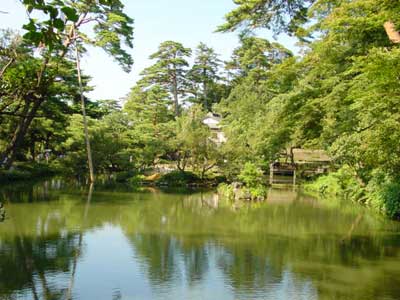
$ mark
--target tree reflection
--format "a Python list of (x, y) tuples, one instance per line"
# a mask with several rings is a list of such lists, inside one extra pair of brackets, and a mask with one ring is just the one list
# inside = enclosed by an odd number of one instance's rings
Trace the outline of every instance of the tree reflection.
[(62, 299), (63, 291), (66, 287), (57, 287), (50, 285), (47, 279), (47, 274), (65, 273), (69, 271), (71, 260), (76, 249), (77, 245), (77, 234), (67, 234), (65, 235), (55, 235), (44, 237), (40, 237), (33, 238), (20, 235), (11, 240), (2, 240), (0, 247), (0, 295), (7, 295), (11, 298), (14, 292), (30, 289), (34, 299)]
[[(209, 284), (210, 277), (217, 280), (238, 299), (286, 299), (345, 299), (353, 299), (355, 294), (360, 299), (372, 300), (381, 295), (390, 300), (400, 298), (400, 237), (398, 233), (399, 224), (386, 224), (362, 211), (349, 207), (339, 207), (306, 201), (300, 196), (294, 197), (292, 201), (243, 205), (240, 210), (232, 210), (230, 205), (218, 203), (212, 194), (202, 193), (189, 196), (157, 193), (131, 193), (110, 192), (96, 188), (96, 192), (85, 193), (81, 190), (73, 192), (53, 191), (50, 184), (46, 193), (44, 187), (32, 189), (35, 196), (30, 198), (28, 189), (21, 200), (7, 206), (8, 218), (0, 226), (0, 298), (14, 298), (21, 293), (32, 299), (72, 299), (76, 279), (80, 270), (79, 259), (85, 254), (84, 239), (86, 231), (103, 230), (106, 223), (121, 228), (136, 258), (127, 257), (127, 263), (139, 263), (153, 290), (163, 287), (174, 291), (178, 288), (195, 289)], [(123, 287), (112, 294), (113, 299), (124, 298)], [(17, 194), (7, 194), (9, 201)], [(57, 199), (46, 203), (42, 199)]]

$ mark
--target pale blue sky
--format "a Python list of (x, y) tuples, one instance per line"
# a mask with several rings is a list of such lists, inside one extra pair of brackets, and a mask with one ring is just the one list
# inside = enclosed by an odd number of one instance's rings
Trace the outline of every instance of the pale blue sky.
[[(99, 49), (91, 49), (83, 60), (83, 68), (85, 73), (93, 77), (91, 84), (96, 88), (88, 95), (93, 99), (118, 99), (126, 95), (139, 77), (140, 71), (151, 63), (148, 59), (149, 55), (157, 50), (158, 45), (163, 41), (172, 40), (183, 43), (185, 47), (195, 48), (201, 41), (213, 47), (220, 54), (222, 59), (228, 59), (238, 43), (237, 35), (232, 33), (226, 34), (214, 33), (217, 26), (223, 22), (223, 16), (234, 7), (233, 0), (123, 0), (126, 6), (125, 11), (135, 19), (134, 48), (131, 52), (135, 61), (131, 74), (124, 73), (116, 63)], [(6, 14), (0, 14), (0, 28), (6, 28), (21, 29), (27, 18), (23, 7), (18, 0), (0, 0), (0, 10), (10, 12)], [(290, 49), (294, 49), (294, 40), (281, 35), (278, 40)], [(268, 32), (264, 32), (262, 37), (272, 39)]]

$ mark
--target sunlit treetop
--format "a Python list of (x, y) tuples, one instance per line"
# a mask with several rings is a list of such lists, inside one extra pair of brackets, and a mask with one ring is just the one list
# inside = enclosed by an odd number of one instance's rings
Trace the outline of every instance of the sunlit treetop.
[(316, 0), (233, 0), (237, 7), (230, 12), (225, 17), (226, 23), (220, 26), (216, 29), (221, 32), (226, 32), (240, 30), (252, 30), (258, 28), (264, 28), (272, 30), (276, 34), (284, 32), (291, 34), (295, 34), (299, 26), (307, 21), (308, 10)]
[[(124, 6), (120, 0), (83, 0), (79, 1), (67, 0), (19, 0), (24, 4), (29, 15), (29, 22), (22, 27), (28, 32), (23, 36), (26, 40), (39, 47), (47, 47), (50, 51), (55, 50), (60, 50), (66, 52), (66, 49), (77, 40), (84, 43), (96, 46), (101, 47), (119, 63), (125, 71), (129, 71), (133, 63), (133, 61), (126, 48), (133, 48), (133, 19), (124, 13)], [(93, 26), (88, 28), (93, 31), (93, 35), (88, 35), (82, 32), (82, 28), (89, 24)], [(45, 15), (39, 20), (33, 17), (33, 12), (38, 12), (40, 16)]]

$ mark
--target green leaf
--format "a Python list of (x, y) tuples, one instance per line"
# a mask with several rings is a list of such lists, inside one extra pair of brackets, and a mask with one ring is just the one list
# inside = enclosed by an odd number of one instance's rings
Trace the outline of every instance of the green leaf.
[(53, 23), (54, 27), (58, 29), (59, 31), (63, 31), (65, 27), (65, 25), (63, 21), (64, 20), (62, 20), (58, 18), (54, 20)]
[(47, 8), (45, 9), (47, 9), (49, 13), (51, 18), (53, 19), (57, 18), (58, 14), (58, 10), (54, 7), (49, 5), (45, 7)]
[(61, 8), (61, 10), (69, 20), (73, 22), (77, 22), (79, 18), (79, 17), (75, 9), (70, 7), (65, 6)]
[(26, 5), (26, 8), (29, 14), (30, 13), (33, 11), (33, 5)]
[(30, 19), (30, 22), (27, 24), (23, 25), (23, 29), (27, 30), (28, 31), (36, 31), (36, 27), (35, 23), (33, 19)]
[(42, 33), (33, 31), (31, 31), (27, 33), (23, 36), (23, 38), (32, 42), (37, 45), (39, 44), (43, 37)]

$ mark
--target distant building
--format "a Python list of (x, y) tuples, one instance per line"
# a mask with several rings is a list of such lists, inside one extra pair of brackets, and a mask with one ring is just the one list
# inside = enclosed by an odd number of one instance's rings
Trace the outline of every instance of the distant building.
[(215, 135), (214, 140), (217, 144), (221, 144), (226, 142), (227, 140), (225, 135), (223, 131), (222, 130), (220, 123), (221, 123), (222, 119), (219, 115), (209, 112), (206, 117), (203, 121), (203, 125), (204, 124), (210, 128), (210, 129), (214, 134)]

